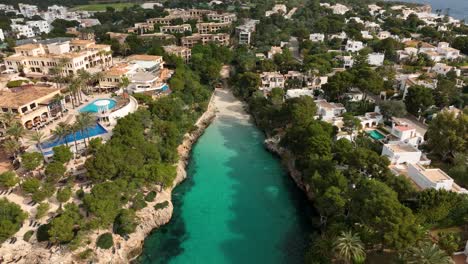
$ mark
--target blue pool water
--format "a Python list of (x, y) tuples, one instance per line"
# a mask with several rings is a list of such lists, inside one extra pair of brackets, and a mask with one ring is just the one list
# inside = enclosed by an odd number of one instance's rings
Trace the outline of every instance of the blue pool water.
[[(100, 124), (96, 123), (93, 127), (89, 127), (87, 133), (84, 135), (79, 131), (75, 133), (76, 139), (76, 141), (81, 140), (87, 136), (91, 137), (107, 133), (108, 131), (103, 127)], [(60, 145), (73, 142), (74, 141), (74, 137), (72, 133), (68, 134), (65, 138), (61, 139), (57, 139), (50, 141), (45, 142), (42, 144), (42, 148), (45, 149), (54, 147)]]
[(385, 138), (385, 136), (381, 134), (381, 133), (376, 130), (373, 130), (368, 132), (371, 138), (375, 139), (376, 140), (380, 140), (384, 138)]
[(109, 110), (114, 108), (116, 105), (116, 101), (112, 99), (97, 99), (83, 107), (84, 108), (79, 109), (79, 112), (88, 112), (97, 113), (98, 111), (98, 107), (96, 104), (96, 102), (101, 101), (109, 101)]
[(166, 84), (164, 84), (161, 88), (162, 91), (165, 91), (169, 89), (168, 85)]

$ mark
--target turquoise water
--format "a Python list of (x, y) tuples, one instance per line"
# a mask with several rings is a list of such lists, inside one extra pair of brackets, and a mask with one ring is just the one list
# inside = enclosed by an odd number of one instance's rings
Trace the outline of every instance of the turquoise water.
[[(41, 147), (44, 149), (51, 148), (60, 145), (68, 143), (74, 142), (74, 138), (76, 138), (77, 141), (82, 139), (88, 136), (91, 137), (107, 133), (107, 130), (99, 124), (97, 123), (93, 126), (88, 128), (87, 132), (83, 135), (80, 130), (75, 133), (74, 137), (72, 132), (65, 137), (60, 139), (56, 139), (51, 141), (44, 142)], [(51, 154), (49, 153), (44, 153), (47, 154)]]
[(173, 191), (174, 214), (170, 223), (154, 232), (145, 240), (144, 249), (140, 259), (140, 263), (195, 263), (212, 264), (235, 263), (303, 263), (303, 258), (308, 242), (311, 210), (306, 199), (282, 168), (278, 159), (266, 151), (263, 146), (263, 135), (251, 124), (241, 124), (234, 119), (221, 119), (217, 118), (195, 145), (192, 152), (192, 158), (188, 167), (188, 178)]
[(371, 138), (375, 139), (376, 140), (380, 140), (384, 138), (385, 138), (385, 136), (381, 134), (381, 133), (376, 130), (371, 130), (373, 131), (368, 132)]
[(97, 113), (99, 110), (98, 106), (95, 103), (99, 101), (109, 101), (108, 109), (110, 110), (114, 108), (116, 104), (116, 101), (112, 99), (97, 99), (83, 107), (84, 108), (79, 109), (79, 112), (86, 112)]

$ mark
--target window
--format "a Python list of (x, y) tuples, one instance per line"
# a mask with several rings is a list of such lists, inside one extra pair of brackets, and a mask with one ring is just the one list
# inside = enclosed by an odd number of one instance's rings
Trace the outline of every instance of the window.
[(28, 111), (28, 107), (23, 107), (22, 109), (21, 107), (21, 112), (24, 113)]
[(33, 104), (30, 104), (29, 108), (30, 106), (30, 109), (34, 109), (36, 107), (36, 103), (31, 103)]

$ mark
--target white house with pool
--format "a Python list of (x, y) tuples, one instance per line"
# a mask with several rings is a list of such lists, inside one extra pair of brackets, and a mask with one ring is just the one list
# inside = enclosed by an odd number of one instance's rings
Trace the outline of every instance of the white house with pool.
[(164, 68), (164, 62), (161, 56), (143, 55), (133, 55), (126, 58), (125, 61), (116, 65), (104, 72), (104, 76), (100, 79), (100, 87), (103, 89), (116, 89), (120, 88), (124, 78), (128, 78), (129, 84), (127, 87), (122, 87), (131, 93), (144, 93), (142, 92), (156, 93), (168, 91), (169, 87), (166, 82), (171, 76), (173, 72), (171, 70)]
[[(84, 148), (84, 140), (89, 138), (90, 139), (97, 137), (101, 137), (105, 140), (109, 139), (111, 135), (111, 131), (119, 119), (131, 113), (135, 112), (138, 108), (137, 100), (131, 96), (124, 94), (125, 95), (114, 97), (106, 97), (93, 100), (77, 110), (78, 114), (82, 112), (86, 112), (93, 113), (96, 117), (96, 123), (83, 131), (78, 131), (69, 134), (62, 138), (52, 137), (41, 145), (44, 156), (49, 157), (53, 155), (53, 147), (65, 144), (68, 145), (73, 152), (79, 151)], [(37, 145), (35, 150), (38, 150)]]

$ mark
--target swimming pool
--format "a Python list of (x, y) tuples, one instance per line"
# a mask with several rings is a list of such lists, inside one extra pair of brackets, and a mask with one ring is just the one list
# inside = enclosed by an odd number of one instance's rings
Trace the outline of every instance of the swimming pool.
[(116, 101), (112, 99), (97, 99), (83, 107), (84, 108), (79, 109), (79, 112), (86, 112), (97, 113), (99, 110), (99, 104), (104, 104), (104, 106), (107, 101), (108, 103), (108, 109), (110, 110), (116, 107)]
[(162, 91), (165, 91), (169, 89), (169, 86), (166, 84), (164, 84), (161, 88)]
[[(76, 141), (81, 140), (89, 135), (90, 138), (99, 135), (107, 133), (108, 131), (103, 127), (99, 124), (97, 123), (93, 126), (88, 128), (88, 131), (84, 135), (79, 131), (75, 133)], [(43, 149), (52, 148), (59, 145), (66, 144), (66, 142), (71, 143), (75, 142), (74, 141), (74, 137), (72, 133), (71, 133), (66, 136), (66, 137), (61, 139), (57, 139), (50, 141), (45, 142), (41, 145)]]
[(385, 136), (378, 131), (376, 130), (372, 130), (367, 132), (370, 136), (370, 137), (376, 140), (380, 140), (385, 138)]

